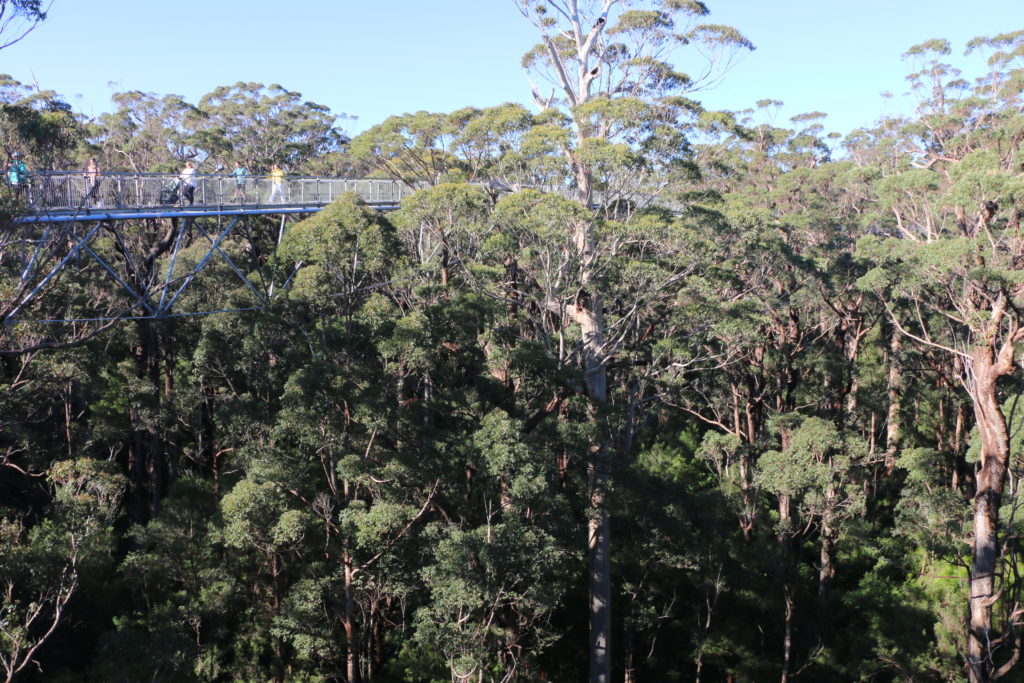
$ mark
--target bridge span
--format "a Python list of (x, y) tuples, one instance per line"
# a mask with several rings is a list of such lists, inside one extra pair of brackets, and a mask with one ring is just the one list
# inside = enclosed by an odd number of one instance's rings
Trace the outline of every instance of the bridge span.
[[(277, 283), (267, 268), (267, 240), (281, 242), (287, 218), (316, 213), (346, 193), (354, 193), (375, 210), (392, 211), (414, 190), (394, 179), (360, 178), (283, 177), (277, 185), (272, 177), (196, 174), (192, 193), (187, 193), (177, 174), (110, 173), (94, 176), (80, 172), (35, 172), (15, 189), (22, 207), (6, 226), (0, 225), (0, 347), (4, 347), (13, 325), (37, 323), (104, 323), (117, 320), (146, 320), (265, 308), (286, 289), (301, 263), (293, 264)], [(186, 302), (188, 292), (213, 269), (233, 276), (233, 288), (219, 276), (216, 295)], [(81, 278), (103, 295), (102, 305), (71, 296), (63, 283)], [(268, 235), (266, 223), (254, 222), (261, 216), (281, 217)], [(169, 219), (158, 225), (151, 219)], [(239, 289), (248, 301), (240, 302)]]
[[(395, 179), (363, 178), (284, 177), (278, 188), (270, 176), (195, 175), (193, 193), (185, 193), (178, 174), (110, 173), (94, 176), (77, 171), (34, 173), (17, 188), (24, 209), (5, 226), (0, 225), (0, 350), (13, 325), (40, 323), (105, 323), (118, 320), (152, 320), (266, 308), (286, 290), (303, 263), (289, 264), (282, 273), (268, 267), (268, 243), (281, 243), (289, 216), (316, 213), (346, 193), (355, 193), (370, 207), (380, 211), (395, 210), (413, 189)], [(79, 278), (103, 296), (82, 297), (67, 286)], [(188, 298), (196, 281), (210, 280), (213, 294)], [(265, 215), (281, 216), (279, 226), (256, 220)], [(567, 193), (570, 187), (544, 187), (544, 191)], [(220, 276), (227, 273), (233, 287)], [(157, 224), (152, 219), (171, 219)], [(113, 288), (102, 289), (103, 281)]]
[(241, 179), (221, 174), (196, 174), (191, 202), (187, 198), (178, 175), (145, 173), (104, 173), (94, 179), (84, 172), (54, 172), (31, 173), (27, 183), (18, 188), (26, 212), (13, 220), (20, 223), (51, 223), (155, 218), (308, 213), (318, 211), (346, 193), (355, 193), (368, 205), (379, 210), (397, 210), (402, 198), (412, 193), (412, 189), (397, 180), (378, 178), (285, 177), (276, 192), (273, 179), (268, 176), (248, 176)]

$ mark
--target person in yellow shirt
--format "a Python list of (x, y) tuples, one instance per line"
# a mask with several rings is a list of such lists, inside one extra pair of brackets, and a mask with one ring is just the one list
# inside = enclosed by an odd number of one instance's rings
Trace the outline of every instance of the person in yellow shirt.
[(284, 173), (278, 164), (274, 163), (270, 172), (271, 188), (271, 192), (267, 203), (273, 203), (276, 199), (283, 204), (286, 200), (284, 192)]

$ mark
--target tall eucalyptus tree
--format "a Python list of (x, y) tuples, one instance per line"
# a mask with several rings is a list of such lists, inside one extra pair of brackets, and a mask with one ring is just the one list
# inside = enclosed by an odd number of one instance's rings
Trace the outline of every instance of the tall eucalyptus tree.
[[(539, 30), (540, 42), (524, 56), (523, 67), (554, 85), (547, 96), (534, 83), (533, 98), (539, 108), (563, 107), (572, 122), (574, 137), (563, 144), (562, 150), (569, 163), (577, 199), (588, 207), (594, 198), (594, 180), (602, 161), (624, 149), (657, 149), (660, 137), (674, 132), (679, 119), (690, 107), (681, 96), (716, 78), (737, 51), (754, 47), (741, 33), (727, 27), (698, 23), (709, 11), (703, 3), (692, 0), (666, 0), (634, 3), (623, 0), (517, 0), (517, 8)], [(607, 367), (610, 360), (604, 317), (604, 303), (595, 283), (601, 258), (592, 221), (579, 221), (572, 227), (581, 291), (585, 293), (568, 312), (581, 331), (585, 392), (591, 403), (591, 416), (598, 433), (588, 458), (592, 514), (588, 542), (591, 554), (590, 583), (590, 680), (594, 683), (607, 683), (611, 674), (611, 577), (608, 505), (609, 453), (606, 418), (608, 394)], [(712, 58), (700, 65), (701, 72), (695, 77), (679, 71), (671, 63), (677, 49), (689, 44), (705, 47)]]
[(1021, 226), (1024, 187), (1019, 172), (1024, 133), (1019, 122), (1024, 92), (1019, 75), (1024, 72), (1024, 31), (971, 41), (969, 49), (991, 49), (990, 72), (971, 86), (944, 59), (952, 51), (947, 41), (931, 41), (912, 47), (905, 56), (921, 62), (921, 69), (909, 77), (921, 100), (916, 120), (900, 130), (913, 167), (880, 181), (880, 195), (890, 208), (902, 239), (866, 239), (862, 251), (878, 264), (862, 281), (863, 286), (880, 294), (898, 331), (919, 345), (948, 355), (972, 404), (981, 447), (975, 475), (966, 663), (971, 682), (1001, 679), (1018, 661), (1022, 647), (1020, 586), (1010, 578), (1017, 561), (1001, 511), (1011, 460), (1010, 435), (1001, 402), (1001, 383), (1018, 371), (1017, 349), (1024, 338), (1024, 287), (1020, 274), (1024, 242)]

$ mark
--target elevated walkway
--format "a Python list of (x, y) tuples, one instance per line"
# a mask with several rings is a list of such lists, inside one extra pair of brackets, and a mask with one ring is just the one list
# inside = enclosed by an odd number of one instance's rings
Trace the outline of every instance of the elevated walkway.
[(273, 182), (268, 176), (250, 176), (241, 181), (226, 175), (196, 174), (192, 202), (188, 201), (181, 190), (177, 174), (117, 173), (102, 174), (96, 183), (83, 172), (48, 172), (31, 174), (27, 187), (20, 189), (27, 210), (14, 221), (21, 223), (50, 223), (180, 217), (299, 214), (316, 212), (346, 193), (354, 192), (368, 205), (379, 210), (394, 210), (412, 190), (396, 180), (375, 178), (350, 179), (311, 177), (286, 177), (278, 193), (274, 193)]
[[(35, 323), (102, 324), (118, 320), (151, 320), (265, 308), (285, 289), (302, 263), (297, 264), (276, 283), (267, 267), (266, 241), (281, 241), (288, 215), (316, 213), (346, 193), (355, 193), (369, 206), (381, 211), (393, 211), (412, 190), (396, 180), (286, 177), (277, 189), (268, 176), (249, 176), (241, 180), (225, 175), (196, 175), (193, 194), (189, 199), (175, 174), (111, 173), (92, 178), (81, 172), (34, 173), (17, 189), (24, 209), (6, 228), (0, 227), (0, 349), (10, 326)], [(264, 215), (280, 216), (280, 225), (257, 239), (249, 219)], [(94, 296), (71, 298), (62, 283), (78, 279), (89, 282)], [(209, 283), (201, 298), (188, 295), (204, 279)], [(158, 226), (139, 223), (137, 219), (171, 219)]]
[[(5, 331), (14, 325), (48, 323), (71, 324), (104, 324), (119, 320), (154, 320), (235, 311), (265, 309), (286, 290), (303, 263), (290, 264), (284, 272), (267, 267), (268, 243), (281, 242), (289, 215), (315, 213), (347, 193), (354, 193), (373, 209), (392, 211), (414, 190), (394, 179), (286, 177), (278, 190), (268, 176), (250, 176), (241, 181), (229, 175), (196, 175), (191, 201), (182, 191), (177, 174), (110, 173), (94, 178), (78, 172), (35, 173), (18, 189), (25, 208), (5, 229), (0, 225), (0, 350), (5, 344)], [(597, 193), (595, 207), (606, 200), (648, 204), (651, 196)], [(81, 297), (69, 282), (88, 282), (93, 297)], [(248, 219), (263, 215), (280, 216), (280, 225), (268, 228), (267, 222)], [(540, 187), (541, 191), (572, 195), (569, 187)], [(141, 219), (172, 219), (158, 225), (132, 222)], [(202, 288), (202, 296), (189, 295)]]

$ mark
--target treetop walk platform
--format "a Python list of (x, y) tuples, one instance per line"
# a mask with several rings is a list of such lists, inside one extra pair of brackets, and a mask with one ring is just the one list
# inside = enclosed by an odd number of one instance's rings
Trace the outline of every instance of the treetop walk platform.
[[(414, 191), (398, 180), (374, 178), (273, 177), (195, 174), (190, 194), (179, 174), (109, 173), (95, 175), (79, 172), (36, 172), (13, 189), (22, 201), (18, 213), (0, 233), (0, 329), (24, 322), (68, 323), (155, 319), (264, 308), (286, 287), (302, 264), (297, 262), (282, 282), (275, 282), (266, 267), (265, 241), (269, 237), (280, 243), (288, 216), (316, 213), (346, 193), (356, 193), (368, 206), (381, 211), (397, 210), (403, 197)], [(233, 288), (220, 275), (201, 301), (185, 300), (215, 262), (220, 273), (233, 273)], [(260, 245), (248, 220), (261, 215), (281, 216), (280, 226)], [(91, 282), (97, 294), (86, 302), (71, 296), (62, 283), (76, 278)], [(136, 219), (171, 219), (156, 231), (130, 223)], [(239, 304), (238, 284), (248, 296), (249, 302)]]
[(318, 211), (346, 193), (355, 193), (368, 205), (379, 210), (394, 210), (412, 190), (398, 180), (375, 178), (342, 178), (285, 176), (277, 190), (271, 176), (252, 175), (242, 178), (221, 174), (196, 174), (190, 202), (179, 175), (144, 173), (105, 173), (92, 177), (86, 172), (35, 172), (17, 189), (25, 205), (25, 212), (13, 220), (20, 223), (49, 223), (157, 218), (276, 214), (298, 214)]
[[(191, 194), (178, 174), (106, 173), (97, 175), (76, 171), (34, 173), (16, 188), (23, 205), (6, 229), (0, 228), (0, 285), (0, 330), (21, 323), (67, 323), (159, 319), (265, 308), (288, 287), (303, 263), (292, 264), (286, 272), (274, 274), (267, 269), (267, 241), (282, 241), (288, 217), (318, 212), (346, 193), (356, 193), (368, 206), (381, 211), (395, 210), (414, 189), (398, 180), (374, 178), (285, 177), (277, 181), (269, 176), (194, 175)], [(99, 294), (84, 302), (60, 284), (78, 279), (90, 282)], [(264, 215), (280, 216), (280, 224), (271, 235), (248, 219)], [(129, 222), (140, 219), (171, 219), (157, 230)], [(211, 284), (202, 297), (187, 296), (204, 278)], [(540, 191), (572, 195), (572, 187), (535, 187)], [(520, 188), (489, 186), (509, 193)], [(611, 193), (609, 198), (621, 201), (624, 195)], [(102, 290), (100, 281), (114, 287)], [(226, 280), (216, 273), (234, 275)], [(239, 291), (249, 300), (242, 303)]]

